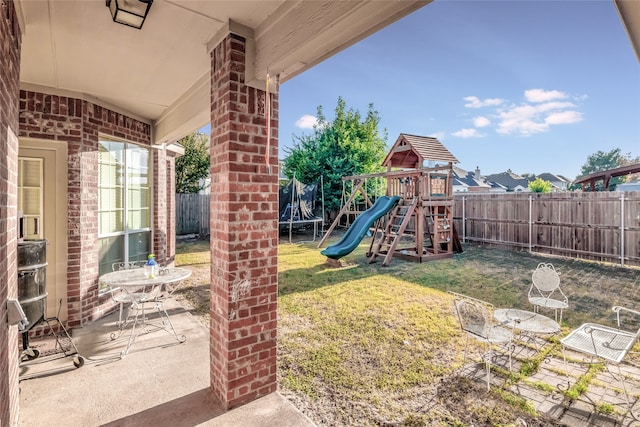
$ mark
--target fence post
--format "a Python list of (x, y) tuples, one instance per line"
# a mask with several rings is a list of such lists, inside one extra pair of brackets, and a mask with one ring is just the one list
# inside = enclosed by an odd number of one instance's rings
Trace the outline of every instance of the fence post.
[(624, 237), (624, 204), (625, 198), (623, 193), (620, 198), (621, 204), (621, 208), (620, 209), (621, 213), (620, 218), (620, 253), (621, 267), (624, 267), (624, 242), (625, 244)]
[(529, 253), (532, 253), (532, 196), (529, 196), (529, 243)]
[(466, 198), (464, 195), (462, 198), (462, 233), (463, 237), (462, 239), (463, 243), (466, 243)]

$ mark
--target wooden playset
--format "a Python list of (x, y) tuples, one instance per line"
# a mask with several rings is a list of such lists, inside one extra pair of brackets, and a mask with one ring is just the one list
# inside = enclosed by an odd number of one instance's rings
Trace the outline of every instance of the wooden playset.
[(351, 193), (344, 201), (341, 209), (328, 231), (317, 246), (321, 248), (327, 238), (345, 216), (356, 216), (364, 212), (354, 210), (355, 200), (359, 193), (368, 207), (372, 205), (371, 197), (365, 191), (365, 180), (382, 177), (386, 182), (386, 196), (400, 196), (400, 202), (374, 225), (371, 244), (367, 255), (370, 262), (375, 262), (379, 257), (383, 258), (382, 265), (388, 265), (393, 257), (419, 262), (445, 258), (453, 256), (455, 242), (457, 238), (453, 229), (453, 215), (454, 203), (452, 191), (453, 177), (453, 164), (459, 162), (436, 138), (401, 134), (387, 155), (383, 163), (387, 168), (387, 172), (366, 175), (343, 177), (343, 182), (350, 182)]

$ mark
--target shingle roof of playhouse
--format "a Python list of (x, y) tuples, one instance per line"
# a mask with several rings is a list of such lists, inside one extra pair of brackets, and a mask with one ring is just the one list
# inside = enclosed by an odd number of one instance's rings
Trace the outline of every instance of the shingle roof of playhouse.
[(404, 168), (417, 168), (422, 167), (424, 160), (442, 161), (446, 162), (459, 163), (456, 157), (444, 147), (440, 141), (432, 137), (418, 136), (401, 133), (381, 165), (386, 166)]

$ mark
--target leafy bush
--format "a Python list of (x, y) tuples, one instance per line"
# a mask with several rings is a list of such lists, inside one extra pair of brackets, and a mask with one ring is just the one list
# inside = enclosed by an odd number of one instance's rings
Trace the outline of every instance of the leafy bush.
[(552, 185), (550, 181), (547, 181), (542, 179), (538, 177), (533, 181), (529, 182), (528, 187), (531, 192), (540, 193), (550, 193), (552, 188)]

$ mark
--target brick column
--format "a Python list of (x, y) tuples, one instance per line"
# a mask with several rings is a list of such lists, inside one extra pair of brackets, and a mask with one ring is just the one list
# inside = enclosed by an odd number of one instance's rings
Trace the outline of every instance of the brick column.
[(163, 149), (152, 150), (154, 168), (153, 169), (153, 190), (154, 194), (153, 203), (153, 240), (151, 250), (156, 256), (156, 260), (162, 265), (167, 264), (167, 243), (168, 239), (167, 232), (167, 216), (168, 212), (167, 207), (167, 151)]
[(175, 261), (176, 243), (176, 196), (175, 173), (176, 172), (175, 163), (176, 159), (174, 155), (168, 155), (166, 161), (166, 233), (167, 239), (165, 253), (166, 258), (165, 262), (172, 265)]
[[(211, 386), (216, 396), (227, 409), (238, 406), (276, 391), (277, 277), (278, 220), (277, 138), (272, 138), (270, 154), (270, 174), (265, 165), (266, 135), (265, 92), (245, 85), (245, 39), (230, 33), (212, 52), (211, 135), (211, 313), (210, 336)], [(272, 135), (277, 135), (277, 95), (271, 94), (272, 106), (271, 123)]]
[(21, 34), (14, 6), (13, 1), (0, 1), (0, 8), (0, 426), (10, 426), (17, 425), (19, 409), (18, 365), (19, 347), (17, 326), (9, 326), (7, 320), (7, 309), (6, 302), (8, 298), (17, 299), (17, 264), (16, 251), (17, 229), (17, 209), (18, 129), (20, 56), (21, 52)]

